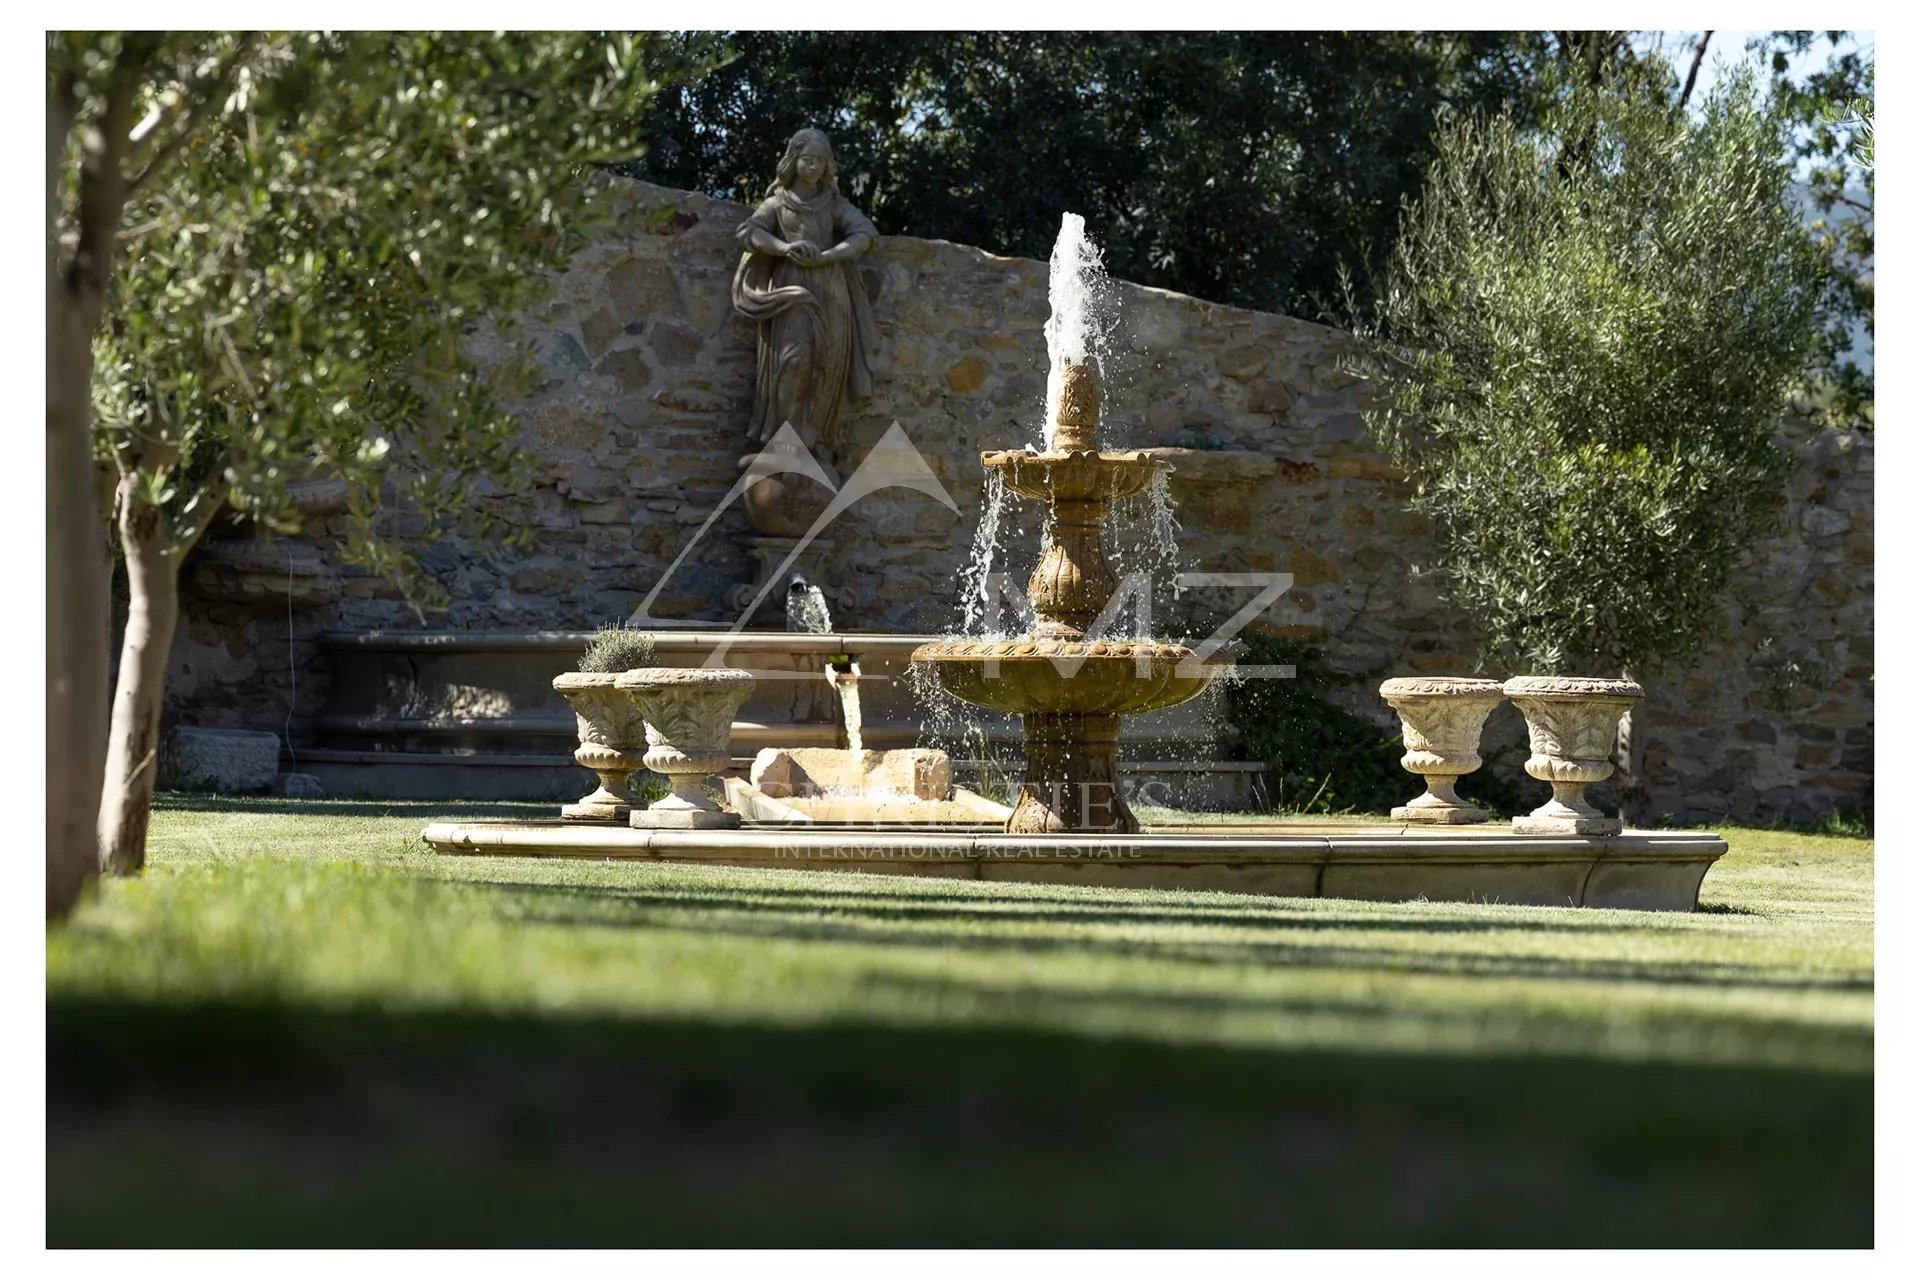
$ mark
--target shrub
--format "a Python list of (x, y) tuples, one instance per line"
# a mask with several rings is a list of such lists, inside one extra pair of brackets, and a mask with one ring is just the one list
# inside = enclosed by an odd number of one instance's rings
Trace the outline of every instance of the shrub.
[(1243, 665), (1292, 665), (1295, 678), (1233, 681), (1226, 689), (1227, 750), (1235, 759), (1264, 761), (1271, 770), (1276, 809), (1311, 813), (1384, 812), (1411, 796), (1410, 777), (1397, 764), (1402, 751), (1398, 733), (1330, 700), (1329, 693), (1349, 680), (1333, 672), (1320, 650), (1303, 642), (1249, 632), (1240, 637)]
[(650, 634), (615, 624), (606, 624), (599, 628), (584, 650), (578, 664), (578, 670), (585, 673), (615, 673), (653, 665), (656, 647)]
[(1360, 327), (1370, 372), (1381, 381), (1369, 425), (1414, 484), (1413, 507), (1433, 519), (1452, 596), (1485, 627), (1494, 664), (1514, 670), (1581, 674), (1646, 673), (1689, 660), (1722, 618), (1718, 598), (1753, 541), (1776, 526), (1788, 463), (1771, 438), (1813, 342), (1823, 263), (1789, 197), (1791, 177), (1781, 119), (1756, 99), (1751, 81), (1735, 76), (1690, 117), (1653, 89), (1620, 83), (1572, 88), (1542, 123), (1467, 118), (1444, 127), (1424, 194), (1410, 214), (1372, 321)]

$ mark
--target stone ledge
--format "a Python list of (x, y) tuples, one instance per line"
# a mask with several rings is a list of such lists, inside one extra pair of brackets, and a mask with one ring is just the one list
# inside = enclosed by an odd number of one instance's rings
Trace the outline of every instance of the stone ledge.
[(1164, 828), (1122, 837), (1036, 837), (871, 826), (825, 831), (745, 827), (735, 831), (675, 832), (612, 827), (587, 830), (550, 822), (446, 823), (429, 825), (422, 836), (439, 854), (615, 858), (766, 869), (913, 875), (1128, 888), (1194, 890), (1386, 901), (1429, 900), (1543, 906), (1685, 911), (1696, 909), (1700, 882), (1728, 846), (1711, 833), (1631, 831), (1617, 836), (1524, 836), (1497, 827), (1471, 832), (1383, 824), (1349, 828)]
[[(578, 652), (594, 637), (592, 631), (481, 631), (392, 629), (388, 630), (325, 630), (316, 637), (323, 650), (358, 649), (397, 653), (418, 651), (476, 653)], [(830, 634), (754, 631), (729, 632), (724, 625), (709, 621), (655, 620), (659, 628), (679, 633), (661, 641), (665, 646), (684, 647), (712, 646), (724, 642), (729, 652), (748, 653), (766, 652), (823, 654), (861, 652), (882, 648), (908, 651), (943, 636), (872, 632), (842, 632)]]

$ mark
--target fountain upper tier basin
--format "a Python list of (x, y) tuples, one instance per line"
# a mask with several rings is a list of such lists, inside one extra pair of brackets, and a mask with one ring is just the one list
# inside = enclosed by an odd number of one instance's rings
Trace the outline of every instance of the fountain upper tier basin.
[(981, 463), (987, 470), (1000, 472), (1007, 487), (1024, 498), (1072, 502), (1108, 500), (1131, 496), (1144, 490), (1165, 463), (1143, 451), (1099, 451), (1088, 449), (1055, 449), (1040, 453), (1029, 450), (984, 450)]
[(922, 645), (912, 654), (912, 662), (929, 666), (947, 691), (967, 702), (1005, 712), (1087, 715), (1133, 714), (1181, 704), (1199, 695), (1216, 676), (1232, 668), (1231, 660), (1206, 660), (1182, 645), (1144, 641), (1079, 641), (1028, 637), (1004, 640), (949, 640)]

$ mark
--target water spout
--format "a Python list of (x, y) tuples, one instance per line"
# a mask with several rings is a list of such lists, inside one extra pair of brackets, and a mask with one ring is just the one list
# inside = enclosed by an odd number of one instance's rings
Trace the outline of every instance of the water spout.
[(1049, 293), (1050, 315), (1045, 327), (1049, 371), (1042, 442), (1045, 450), (1053, 450), (1061, 403), (1067, 392), (1068, 366), (1095, 366), (1106, 351), (1115, 306), (1111, 281), (1106, 275), (1099, 250), (1086, 238), (1084, 217), (1069, 213), (1063, 215), (1061, 229), (1049, 261)]
[(830, 634), (833, 628), (825, 597), (819, 587), (809, 584), (802, 575), (796, 573), (791, 578), (784, 596), (784, 607), (787, 631), (817, 634)]
[(826, 668), (826, 675), (840, 699), (849, 752), (857, 758), (863, 750), (861, 711), (858, 694), (860, 675), (858, 663), (842, 655), (836, 655), (835, 660), (829, 662)]

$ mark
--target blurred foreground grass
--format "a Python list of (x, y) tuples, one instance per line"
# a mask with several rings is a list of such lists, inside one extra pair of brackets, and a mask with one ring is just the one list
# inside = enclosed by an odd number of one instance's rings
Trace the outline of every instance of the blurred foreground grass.
[[(50, 1244), (1863, 1245), (1871, 1242), (1872, 860), (1869, 840), (1735, 830), (1694, 915), (1300, 900), (611, 863), (436, 857), (416, 840), (422, 825), (462, 806), (171, 799), (156, 820), (148, 875), (108, 886), (48, 942)], [(474, 816), (545, 813), (545, 809), (465, 805)]]

